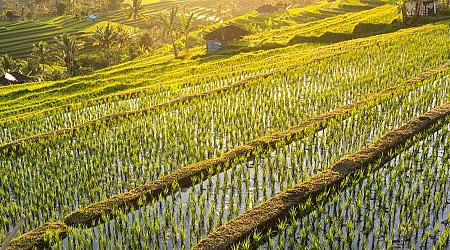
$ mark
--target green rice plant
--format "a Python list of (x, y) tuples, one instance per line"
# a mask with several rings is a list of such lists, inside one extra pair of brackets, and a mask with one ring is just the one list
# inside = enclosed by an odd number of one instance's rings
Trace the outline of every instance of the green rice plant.
[[(102, 122), (74, 134), (57, 136), (35, 143), (26, 144), (17, 152), (0, 158), (2, 201), (0, 211), (6, 218), (0, 226), (5, 233), (9, 230), (19, 212), (26, 206), (29, 210), (25, 231), (48, 221), (58, 220), (71, 211), (154, 180), (185, 165), (207, 159), (271, 132), (288, 128), (309, 117), (361, 100), (430, 68), (434, 68), (447, 60), (441, 56), (447, 52), (448, 32), (443, 26), (435, 26), (429, 31), (420, 31), (421, 37), (407, 36), (400, 40), (384, 41), (376, 47), (364, 48), (357, 47), (351, 52), (318, 61), (267, 77), (232, 91), (169, 106), (153, 113), (144, 113), (131, 117), (123, 117), (111, 123)], [(174, 235), (172, 244), (190, 246), (217, 227), (293, 185), (321, 171), (345, 154), (353, 151), (408, 119), (444, 102), (448, 92), (448, 78), (444, 75), (426, 81), (413, 90), (393, 95), (391, 99), (363, 109), (342, 120), (330, 122), (325, 130), (289, 145), (279, 144), (273, 152), (257, 152), (250, 160), (250, 155), (232, 162), (230, 168), (218, 177), (211, 172), (206, 181), (199, 183), (187, 192), (188, 201), (173, 196), (181, 191), (176, 187), (168, 190), (152, 204), (160, 208), (147, 208), (150, 215), (133, 214), (120, 219), (128, 231), (120, 235), (130, 235), (129, 242), (143, 234), (150, 218), (159, 218), (149, 227), (154, 234), (142, 237), (142, 245), (151, 245), (147, 239), (167, 238)], [(375, 212), (362, 212), (363, 207), (349, 206), (352, 211), (369, 220), (375, 218)], [(103, 237), (111, 232), (108, 226), (94, 229), (106, 232), (96, 242), (114, 245), (121, 244)], [(418, 47), (428, 44), (433, 48), (428, 54), (418, 54), (415, 46), (407, 47), (410, 43)], [(426, 224), (430, 221), (405, 208), (394, 212), (417, 217)], [(190, 221), (195, 227), (184, 226), (185, 240), (180, 244), (180, 236), (184, 223), (179, 218)], [(377, 197), (376, 201), (382, 209), (388, 209), (387, 198)], [(94, 111), (76, 119), (92, 120), (98, 114)], [(405, 196), (419, 203), (423, 201), (412, 191)], [(431, 214), (439, 209), (431, 203), (424, 207)], [(346, 232), (337, 232), (342, 240), (350, 240)], [(433, 171), (425, 167), (421, 176), (426, 176)], [(193, 204), (179, 213), (180, 205)], [(362, 226), (368, 230), (374, 226), (367, 222)], [(318, 232), (320, 226), (312, 226), (311, 231)], [(393, 224), (393, 220), (383, 219), (385, 223)], [(61, 122), (68, 122), (63, 114)], [(200, 186), (210, 187), (206, 192)], [(214, 201), (211, 206), (204, 205), (210, 201)], [(382, 181), (382, 177), (377, 177), (377, 182)], [(246, 74), (254, 72), (252, 67)], [(187, 74), (188, 70), (179, 74)]]
[[(311, 58), (325, 56), (347, 50), (353, 50), (358, 47), (362, 49), (372, 43), (377, 44), (385, 40), (394, 39), (399, 36), (408, 36), (408, 34), (425, 30), (433, 35), (444, 27), (433, 27), (432, 29), (418, 28), (387, 35), (355, 42), (348, 42), (306, 52), (300, 47), (296, 47), (258, 53), (256, 56), (252, 53), (233, 57), (229, 59), (216, 61), (205, 64), (196, 64), (188, 66), (184, 63), (176, 62), (168, 69), (160, 65), (163, 59), (154, 57), (149, 64), (147, 59), (115, 67), (102, 71), (98, 75), (82, 77), (78, 79), (64, 81), (60, 83), (50, 83), (42, 89), (43, 93), (39, 93), (40, 89), (28, 94), (34, 97), (29, 99), (45, 98), (51, 88), (57, 88), (75, 86), (83, 82), (83, 88), (78, 88), (86, 92), (75, 97), (62, 92), (61, 98), (55, 97), (53, 91), (51, 97), (59, 103), (69, 96), (75, 104), (46, 113), (38, 112), (31, 117), (24, 120), (10, 119), (1, 126), (7, 130), (0, 130), (6, 136), (0, 136), (0, 140), (7, 137), (10, 141), (56, 129), (71, 127), (91, 120), (122, 111), (140, 109), (170, 100), (180, 95), (203, 92), (195, 87), (197, 86), (201, 89), (205, 86), (204, 91), (220, 86), (228, 85), (232, 82), (260, 73), (268, 72), (272, 69), (282, 68), (287, 65), (291, 65), (293, 61), (301, 62)], [(139, 89), (127, 94), (122, 92), (115, 96), (107, 96), (92, 100), (94, 90), (103, 93), (108, 89), (114, 89), (106, 85), (115, 85), (119, 82), (126, 81), (119, 77), (133, 78), (131, 72), (144, 82), (136, 83), (128, 82), (127, 87), (139, 87)], [(12, 100), (4, 99), (8, 105), (4, 111), (9, 110), (22, 116), (32, 108), (25, 109), (22, 102), (12, 106)], [(57, 105), (48, 101), (41, 101), (33, 105), (32, 110), (44, 104), (53, 107)], [(231, 71), (230, 73), (216, 74), (217, 70)], [(83, 104), (79, 103), (83, 98), (90, 98), (88, 102)], [(176, 86), (180, 84), (184, 86), (187, 82), (194, 85), (189, 87)], [(149, 84), (147, 79), (152, 79), (158, 84)], [(149, 93), (143, 92), (143, 85), (147, 89)], [(161, 92), (161, 85), (166, 91)], [(411, 41), (410, 44), (420, 44)], [(440, 51), (445, 47), (439, 46)], [(266, 63), (273, 60), (273, 64)], [(263, 70), (262, 65), (267, 65)], [(264, 64), (260, 63), (264, 59)], [(202, 78), (198, 78), (201, 73)], [(99, 78), (103, 80), (99, 83)], [(441, 55), (446, 53), (442, 51)]]
[[(413, 145), (378, 170), (361, 179), (356, 183), (344, 187), (341, 193), (334, 196), (330, 202), (326, 204), (323, 212), (307, 214), (300, 217), (292, 217), (292, 220), (297, 220), (295, 227), (290, 227), (281, 234), (278, 238), (288, 235), (291, 237), (305, 239), (298, 247), (305, 247), (310, 244), (314, 244), (314, 237), (323, 244), (322, 247), (341, 247), (351, 246), (355, 248), (370, 247), (413, 249), (417, 246), (439, 249), (448, 247), (448, 237), (446, 226), (441, 226), (448, 216), (447, 205), (449, 185), (448, 181), (440, 182), (447, 179), (449, 172), (447, 167), (449, 154), (445, 150), (449, 145), (448, 134), (449, 127), (447, 123), (443, 128), (429, 135), (422, 141)], [(325, 231), (326, 225), (321, 227), (319, 231), (303, 234), (302, 228), (312, 224), (316, 221), (322, 221), (326, 217), (334, 218), (334, 223), (327, 224), (334, 230)], [(349, 238), (344, 242), (334, 231), (344, 229), (343, 236)], [(362, 208), (356, 211), (351, 208), (356, 202), (362, 202)], [(260, 247), (265, 248), (270, 245), (266, 243)], [(360, 230), (367, 227), (368, 231)], [(274, 237), (275, 242), (274, 246), (278, 245)], [(363, 219), (358, 221), (358, 217)], [(337, 235), (340, 240), (336, 240)]]
[[(439, 79), (429, 82), (428, 88), (419, 88), (391, 98), (386, 101), (383, 113), (378, 113), (379, 105), (369, 106), (353, 114), (352, 118), (344, 119), (348, 122), (336, 122), (330, 125), (326, 130), (312, 136), (289, 145), (285, 145), (274, 151), (268, 153), (262, 152), (250, 159), (245, 158), (237, 159), (225, 172), (215, 175), (211, 172), (200, 184), (196, 179), (194, 186), (186, 190), (182, 190), (180, 197), (185, 197), (182, 203), (171, 202), (171, 198), (160, 197), (157, 203), (144, 207), (145, 211), (154, 211), (158, 213), (143, 212), (157, 218), (161, 218), (165, 226), (161, 227), (148, 226), (152, 219), (143, 219), (130, 214), (134, 221), (138, 221), (145, 232), (153, 236), (140, 234), (132, 237), (141, 239), (141, 244), (151, 244), (151, 240), (162, 234), (165, 239), (170, 239), (169, 245), (178, 248), (184, 247), (189, 248), (217, 227), (247, 210), (245, 199), (237, 199), (239, 192), (247, 192), (241, 196), (253, 199), (252, 204), (257, 205), (265, 200), (263, 189), (267, 189), (266, 194), (277, 194), (282, 190), (288, 189), (287, 181), (274, 185), (270, 182), (287, 179), (279, 175), (288, 173), (280, 168), (288, 169), (294, 168), (295, 183), (306, 179), (324, 169), (336, 160), (334, 156), (344, 144), (351, 153), (393, 128), (402, 124), (419, 113), (429, 110), (431, 103), (428, 101), (435, 97), (436, 90), (445, 88)], [(358, 216), (366, 223), (361, 227), (372, 228), (371, 222), (377, 214), (372, 210), (367, 210), (363, 206), (360, 210), (356, 202), (351, 206), (352, 200), (346, 197), (339, 207), (337, 213), (344, 211), (348, 214), (365, 213)], [(325, 222), (331, 219), (320, 219), (321, 214), (331, 210), (324, 205), (319, 205), (317, 210), (308, 221), (311, 226), (302, 228), (303, 234), (312, 233), (320, 234), (322, 228), (326, 228)], [(337, 229), (332, 230), (342, 242), (352, 243), (352, 234), (357, 235), (357, 230), (345, 230)], [(310, 156), (319, 150), (314, 147), (324, 140), (323, 136), (328, 141), (336, 141), (323, 150), (324, 157), (317, 160)], [(174, 227), (180, 228), (185, 227), (189, 243), (184, 243), (179, 238), (169, 236)], [(417, 108), (413, 110), (407, 109), (399, 111), (398, 107), (404, 102), (414, 101)], [(356, 133), (362, 134), (367, 133), (371, 134), (373, 138), (363, 137), (360, 142), (353, 139)], [(342, 219), (335, 221), (349, 227), (356, 228), (350, 221)], [(275, 179), (263, 177), (264, 171), (269, 175), (276, 175)], [(372, 179), (374, 184), (383, 180), (381, 176)], [(289, 242), (294, 241), (282, 236), (285, 246)], [(445, 94), (441, 99), (437, 99), (435, 105), (445, 101)], [(282, 157), (288, 165), (277, 165)], [(375, 201), (383, 205), (383, 199), (377, 197)], [(255, 176), (255, 180), (244, 178), (248, 176)], [(174, 221), (173, 225), (169, 225), (164, 221)], [(360, 114), (372, 114), (365, 116), (363, 120)], [(271, 190), (273, 186), (278, 187), (276, 191)], [(297, 168), (293, 166), (305, 166), (305, 168)], [(381, 124), (374, 128), (372, 124)], [(257, 179), (259, 186), (254, 186)], [(360, 203), (367, 199), (360, 198)], [(273, 242), (279, 242), (277, 237)], [(308, 169), (312, 165), (315, 169)], [(318, 225), (315, 221), (322, 221)], [(299, 221), (298, 225), (305, 225)], [(171, 190), (166, 192), (174, 194)], [(324, 164), (320, 166), (317, 162)], [(300, 148), (305, 150), (296, 150)], [(326, 240), (322, 242), (331, 242)]]

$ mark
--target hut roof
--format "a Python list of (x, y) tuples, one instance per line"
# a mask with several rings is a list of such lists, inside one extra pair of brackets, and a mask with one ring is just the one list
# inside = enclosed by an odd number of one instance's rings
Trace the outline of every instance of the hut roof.
[(246, 30), (234, 25), (229, 25), (217, 29), (205, 35), (205, 39), (208, 40), (230, 41), (236, 39), (240, 39), (244, 36), (248, 35), (251, 33)]
[(270, 4), (266, 4), (264, 5), (263, 5), (256, 9), (257, 12), (260, 13), (269, 13), (279, 10), (279, 8)]
[(19, 72), (13, 72), (9, 73), (6, 73), (4, 76), (0, 77), (0, 85), (18, 84), (28, 82), (32, 81), (31, 80), (30, 78), (24, 75)]
[(21, 73), (16, 71), (17, 72), (11, 72), (11, 75), (14, 76), (14, 79), (15, 77), (18, 83), (31, 82), (31, 79), (27, 76)]

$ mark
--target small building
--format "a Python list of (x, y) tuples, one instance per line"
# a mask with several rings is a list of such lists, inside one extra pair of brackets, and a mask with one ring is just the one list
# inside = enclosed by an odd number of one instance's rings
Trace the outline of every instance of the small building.
[(260, 16), (261, 15), (269, 14), (271, 13), (279, 10), (281, 8), (272, 5), (270, 4), (267, 4), (263, 5), (256, 9), (256, 10)]
[(416, 10), (417, 8), (417, 3), (419, 7), (418, 16), (423, 16), (436, 15), (437, 11), (440, 7), (440, 1), (438, 0), (419, 0), (419, 2), (415, 1), (406, 2), (405, 5), (406, 12), (407, 16), (413, 16), (417, 14)]
[(11, 73), (6, 73), (4, 76), (0, 77), (0, 86), (5, 86), (15, 84), (20, 84), (28, 82), (32, 81), (31, 80), (30, 78), (18, 72), (13, 72)]
[(245, 36), (250, 34), (250, 32), (237, 26), (233, 25), (228, 25), (215, 30), (205, 35), (204, 39), (205, 38), (207, 46), (207, 50), (208, 52), (212, 52), (217, 51), (222, 49), (226, 46), (228, 42), (237, 40), (241, 39)]
[(96, 22), (98, 18), (98, 17), (94, 15), (90, 15), (86, 17), (85, 21), (88, 22)]

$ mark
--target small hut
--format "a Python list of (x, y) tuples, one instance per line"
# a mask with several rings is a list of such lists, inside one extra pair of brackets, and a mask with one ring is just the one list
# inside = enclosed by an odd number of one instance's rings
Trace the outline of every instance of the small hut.
[(256, 10), (260, 16), (261, 15), (269, 14), (271, 13), (279, 10), (281, 8), (272, 5), (270, 4), (267, 4), (263, 5), (256, 9)]
[(86, 17), (85, 21), (88, 22), (96, 22), (98, 18), (98, 17), (94, 15), (90, 15)]
[(222, 49), (226, 46), (229, 41), (233, 41), (241, 39), (245, 36), (251, 34), (248, 31), (237, 26), (233, 25), (228, 25), (215, 30), (205, 35), (204, 39), (205, 37), (207, 47), (207, 51), (210, 52), (217, 51)]
[(13, 72), (11, 73), (6, 73), (4, 76), (0, 77), (0, 86), (12, 85), (13, 84), (20, 84), (28, 82), (32, 81), (31, 80), (30, 78), (18, 72)]

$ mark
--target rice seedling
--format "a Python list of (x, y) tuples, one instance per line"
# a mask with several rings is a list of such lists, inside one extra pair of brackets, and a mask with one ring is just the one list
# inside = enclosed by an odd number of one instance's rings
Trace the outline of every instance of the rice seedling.
[[(328, 198), (329, 202), (323, 201), (323, 209), (301, 217), (292, 216), (293, 225), (262, 245), (261, 249), (276, 249), (269, 246), (278, 246), (290, 243), (281, 249), (302, 248), (313, 245), (315, 241), (320, 242), (320, 248), (345, 248), (349, 246), (353, 248), (387, 248), (412, 249), (419, 247), (430, 249), (443, 249), (448, 247), (448, 228), (446, 222), (448, 218), (448, 166), (448, 152), (444, 149), (448, 147), (449, 124), (429, 135), (423, 140), (413, 145), (376, 171), (365, 177), (348, 184), (343, 185), (341, 193)], [(314, 228), (306, 232), (302, 228)], [(342, 229), (342, 234), (337, 233)]]
[[(249, 160), (245, 157), (235, 160), (225, 172), (215, 175), (211, 172), (202, 182), (196, 181), (194, 186), (188, 189), (180, 190), (175, 186), (168, 197), (161, 196), (157, 201), (132, 213), (123, 213), (122, 218), (129, 218), (148, 234), (131, 232), (129, 240), (138, 239), (142, 245), (150, 244), (155, 239), (162, 235), (163, 239), (157, 248), (163, 250), (165, 246), (170, 249), (191, 248), (201, 239), (218, 227), (254, 206), (260, 204), (269, 198), (290, 187), (290, 183), (298, 183), (321, 171), (339, 159), (338, 150), (345, 150), (349, 153), (353, 152), (393, 128), (397, 127), (418, 114), (428, 111), (431, 107), (429, 102), (436, 92), (435, 88), (431, 86), (440, 87), (439, 80), (431, 81), (429, 89), (423, 88), (397, 96), (389, 100), (383, 108), (384, 112), (373, 112), (381, 106), (372, 106), (362, 110), (344, 122), (336, 122), (329, 125), (327, 129), (293, 144), (281, 146), (278, 150), (267, 153), (261, 152)], [(413, 100), (417, 103), (417, 109), (397, 110), (402, 103), (407, 103)], [(350, 242), (356, 230), (341, 232), (343, 242)], [(156, 227), (152, 224), (153, 218), (162, 218), (164, 227)], [(370, 134), (371, 136), (362, 136), (361, 140), (355, 141), (353, 136), (357, 134)], [(108, 224), (120, 224), (122, 219), (118, 217)], [(288, 227), (285, 221), (278, 231), (283, 232)], [(98, 240), (94, 238), (85, 248), (96, 244)], [(318, 219), (319, 213), (315, 212), (311, 224)], [(124, 235), (128, 233), (120, 230), (130, 230), (113, 228), (120, 231), (116, 234)], [(324, 206), (319, 206), (318, 210), (322, 212), (326, 211)], [(79, 229), (78, 233), (85, 235), (86, 230)], [(68, 242), (72, 241), (70, 237), (81, 237), (77, 235), (69, 235)], [(113, 236), (112, 245), (119, 244)], [(260, 236), (256, 234), (254, 241), (259, 241)], [(351, 211), (356, 211), (358, 206), (354, 205)], [(445, 101), (445, 95), (437, 103)], [(277, 242), (281, 239), (271, 239), (273, 243)], [(313, 157), (320, 152), (321, 158)], [(372, 114), (366, 116), (362, 119), (361, 114)], [(319, 226), (308, 230), (318, 230)], [(381, 124), (373, 128), (372, 124)], [(129, 243), (119, 242), (125, 246)], [(151, 213), (154, 217), (147, 218)], [(181, 232), (187, 236), (181, 237)], [(292, 215), (297, 215), (293, 210)], [(290, 234), (294, 233), (291, 228)], [(336, 231), (332, 230), (330, 234)], [(63, 242), (60, 247), (64, 246)]]
[[(124, 115), (111, 122), (101, 121), (81, 129), (22, 144), (15, 150), (0, 153), (0, 214), (0, 243), (4, 240), (26, 207), (26, 223), (19, 231), (19, 235), (46, 222), (60, 220), (72, 211), (155, 180), (187, 165), (218, 156), (227, 151), (262, 136), (291, 127), (306, 119), (364, 99), (447, 62), (449, 35), (447, 26), (442, 24), (369, 39), (353, 41), (306, 52), (293, 53), (285, 48), (283, 58), (273, 57), (270, 64), (260, 65), (267, 54), (256, 55), (257, 61), (249, 54), (201, 66), (184, 67), (183, 62), (152, 68), (142, 61), (122, 68), (114, 67), (92, 76), (51, 83), (20, 97), (32, 99), (42, 94), (44, 99), (57, 88), (65, 89), (49, 103), (40, 103), (40, 98), (24, 106), (1, 96), (10, 106), (0, 108), (0, 117), (5, 120), (24, 110), (31, 113), (42, 107), (61, 106), (78, 98), (84, 103), (4, 123), (0, 132), (0, 144), (43, 132), (70, 127), (120, 112), (138, 110), (170, 101), (179, 96), (210, 91), (263, 73), (265, 78), (254, 78), (245, 86), (193, 99), (187, 102), (167, 105), (154, 112), (141, 112), (128, 116)], [(190, 248), (216, 228), (283, 191), (325, 169), (344, 155), (353, 152), (413, 117), (447, 101), (449, 88), (448, 69), (402, 90), (393, 91), (389, 99), (373, 100), (344, 117), (326, 122), (322, 130), (288, 144), (281, 142), (269, 150), (235, 158), (226, 165), (196, 180), (189, 189), (175, 184), (151, 201), (140, 200), (138, 207), (115, 211), (113, 216), (106, 214), (94, 228), (68, 228), (68, 239), (57, 244), (54, 248), (149, 248), (169, 249)], [(439, 199), (447, 193), (430, 187), (423, 192), (423, 198), (405, 182), (406, 193), (385, 197), (376, 195), (373, 202), (388, 213), (380, 215), (365, 207), (366, 197), (373, 195), (368, 191), (354, 201), (350, 195), (342, 199), (347, 214), (357, 214), (363, 225), (356, 225), (342, 216), (335, 223), (331, 217), (320, 217), (331, 209), (324, 205), (308, 217), (308, 225), (298, 231), (284, 222), (280, 224), (278, 236), (267, 241), (269, 246), (290, 248), (297, 238), (288, 238), (282, 234), (302, 235), (301, 243), (315, 246), (329, 242), (329, 247), (339, 246), (332, 237), (338, 237), (340, 244), (352, 245), (358, 238), (357, 246), (371, 246), (375, 240), (362, 236), (359, 232), (375, 232), (386, 247), (398, 244), (391, 240), (415, 234), (416, 220), (405, 221), (397, 231), (386, 231), (386, 227), (396, 224), (396, 214), (414, 218), (427, 226), (417, 236), (417, 245), (429, 247), (432, 240), (446, 244), (449, 235), (434, 220), (406, 206), (389, 210), (391, 198), (413, 200), (417, 206), (434, 191)], [(138, 88), (152, 85), (147, 92), (110, 96), (120, 73), (144, 74), (131, 67), (144, 68), (148, 78), (128, 87)], [(423, 208), (429, 213), (439, 214), (442, 204), (428, 202)], [(423, 165), (419, 177), (434, 176), (435, 168)], [(422, 160), (420, 152), (434, 152), (430, 146), (425, 145), (411, 157)], [(261, 243), (263, 236), (255, 232), (254, 240), (245, 245)], [(384, 183), (383, 175), (374, 175), (376, 183)], [(430, 49), (425, 53), (417, 53), (417, 49), (426, 46)], [(373, 186), (377, 193), (382, 193), (382, 186)], [(388, 186), (394, 191), (398, 187), (389, 181)], [(89, 85), (84, 91), (76, 90), (84, 84)], [(272, 68), (284, 68), (284, 71), (271, 72)], [(24, 86), (9, 91), (23, 91)], [(330, 229), (330, 222), (340, 226)], [(196, 81), (190, 85), (182, 85), (189, 81)], [(309, 233), (315, 233), (309, 242)], [(157, 87), (166, 87), (163, 92)], [(294, 62), (295, 67), (287, 67)], [(90, 102), (94, 98), (102, 99)]]
[[(433, 55), (424, 55), (415, 53), (411, 56), (405, 54), (399, 62), (407, 60), (411, 62), (411, 67), (417, 67), (421, 63), (427, 62), (430, 66), (418, 67), (423, 70), (443, 63), (441, 55), (445, 54), (445, 47), (436, 42), (430, 43), (429, 39), (442, 32), (442, 37), (446, 37), (446, 31), (444, 27), (433, 27), (413, 29), (383, 36), (348, 42), (318, 49), (303, 50), (297, 46), (293, 48), (280, 49), (276, 51), (246, 54), (215, 62), (190, 66), (180, 63), (175, 63), (168, 68), (161, 66), (157, 63), (148, 65), (148, 60), (126, 64), (120, 67), (114, 67), (96, 75), (49, 85), (44, 88), (46, 92), (42, 93), (38, 90), (29, 93), (29, 99), (45, 98), (49, 89), (64, 86), (68, 87), (83, 83), (82, 91), (75, 96), (65, 93), (59, 98), (52, 93), (52, 98), (56, 103), (51, 103), (50, 107), (59, 106), (68, 97), (73, 98), (74, 103), (46, 113), (40, 112), (34, 112), (31, 117), (20, 119), (14, 119), (6, 114), (24, 115), (41, 105), (49, 105), (48, 101), (44, 103), (37, 103), (33, 107), (25, 108), (22, 102), (13, 105), (13, 100), (5, 99), (6, 107), (0, 108), (0, 112), (5, 112), (5, 120), (0, 131), (0, 143), (10, 142), (25, 137), (42, 133), (56, 129), (71, 127), (101, 117), (119, 112), (140, 109), (171, 100), (180, 95), (205, 91), (253, 76), (259, 73), (267, 73), (274, 69), (279, 69), (294, 63), (304, 62), (314, 58), (329, 57), (334, 54), (354, 52), (359, 49), (359, 53), (377, 55), (377, 49), (373, 45), (389, 47), (389, 51), (398, 55), (404, 53), (403, 49), (409, 46), (395, 45), (396, 38), (405, 37), (405, 44), (416, 44), (419, 48), (421, 42), (436, 45)], [(92, 91), (86, 87), (92, 88), (103, 93), (108, 89), (115, 89), (118, 82), (127, 82), (127, 87), (140, 88), (131, 92), (122, 92), (117, 95), (108, 95), (92, 100)], [(403, 79), (410, 77), (416, 70), (406, 69), (396, 73)], [(126, 73), (127, 78), (133, 78), (133, 75), (139, 75), (141, 80), (137, 82), (119, 78), (120, 73)], [(389, 60), (384, 58), (382, 65), (389, 67)], [(87, 103), (78, 103), (85, 98), (90, 98)], [(423, 37), (409, 36), (417, 32)], [(378, 61), (374, 60), (369, 63), (375, 66)], [(307, 66), (302, 70), (307, 71), (311, 66)], [(411, 47), (410, 53), (417, 51)], [(443, 45), (448, 41), (442, 38)], [(414, 57), (419, 57), (414, 61), (410, 60)], [(359, 54), (352, 58), (359, 58)], [(375, 79), (379, 75), (374, 73)]]

